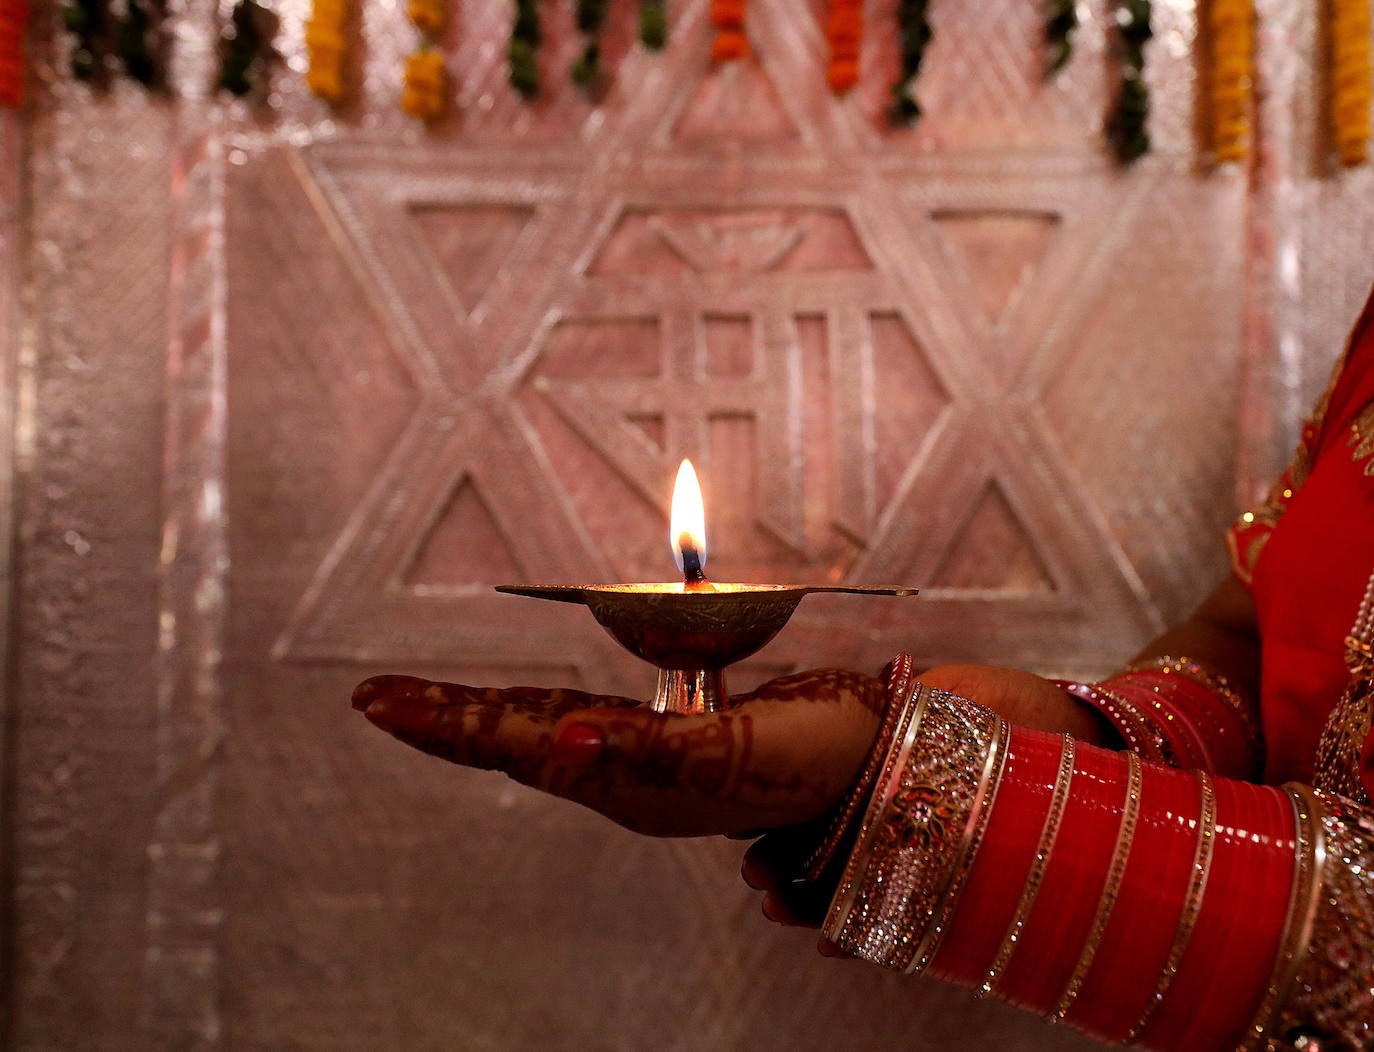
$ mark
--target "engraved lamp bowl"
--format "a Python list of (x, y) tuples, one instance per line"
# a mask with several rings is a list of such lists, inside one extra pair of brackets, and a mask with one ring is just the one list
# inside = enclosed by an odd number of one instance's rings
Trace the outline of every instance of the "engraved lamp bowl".
[(649, 707), (661, 712), (709, 712), (729, 707), (729, 699), (724, 683), (724, 668), (757, 652), (780, 632), (806, 594), (820, 592), (897, 596), (915, 595), (916, 589), (891, 587), (803, 586), (714, 583), (698, 585), (669, 583), (591, 585), (587, 586), (505, 585), (496, 587), (501, 592), (587, 606), (598, 623), (627, 650), (659, 668), (658, 686)]

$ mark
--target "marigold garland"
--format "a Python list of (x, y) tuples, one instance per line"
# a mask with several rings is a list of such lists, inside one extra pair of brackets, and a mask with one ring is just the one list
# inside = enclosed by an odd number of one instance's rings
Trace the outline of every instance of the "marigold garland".
[(420, 120), (431, 121), (441, 116), (444, 110), (447, 81), (443, 54), (438, 45), (446, 20), (445, 0), (409, 0), (407, 8), (408, 19), (422, 35), (417, 49), (408, 56), (405, 64), (401, 103), (403, 111), (410, 116)]
[(750, 45), (745, 32), (746, 10), (746, 0), (711, 0), (710, 11), (710, 20), (716, 31), (712, 44), (712, 58), (717, 62), (727, 62), (746, 57), (750, 54)]
[(343, 100), (345, 93), (344, 69), (347, 57), (347, 45), (345, 30), (349, 0), (314, 0), (305, 31), (305, 40), (309, 65), (306, 80), (311, 93), (336, 105)]
[(925, 51), (934, 36), (927, 18), (928, 0), (898, 0), (897, 19), (900, 42), (900, 63), (898, 76), (891, 89), (892, 101), (889, 112), (890, 120), (895, 124), (912, 124), (920, 118), (921, 110), (914, 94), (914, 83), (920, 71)]
[(863, 0), (828, 0), (828, 10), (826, 20), (826, 35), (829, 46), (829, 61), (826, 75), (828, 85), (834, 93), (841, 94), (853, 88), (858, 81), (860, 52), (863, 30)]
[(1211, 0), (1207, 13), (1207, 23), (1210, 61), (1207, 76), (1210, 128), (1210, 144), (1214, 160), (1219, 163), (1243, 160), (1247, 154), (1249, 145), (1250, 96), (1252, 87), (1254, 32), (1253, 0)]
[(1148, 152), (1150, 143), (1147, 127), (1149, 92), (1144, 76), (1145, 65), (1144, 46), (1152, 36), (1150, 0), (1120, 0), (1117, 11), (1117, 45), (1121, 68), (1121, 81), (1115, 101), (1104, 131), (1120, 163), (1129, 164)]
[(541, 20), (536, 0), (515, 0), (515, 11), (508, 48), (508, 82), (523, 98), (529, 98), (537, 94), (539, 87), (539, 76), (537, 56), (542, 39)]
[(23, 43), (26, 24), (30, 13), (29, 0), (0, 0), (0, 105), (15, 107), (22, 103), (24, 80), (24, 56)]
[(1076, 0), (1047, 0), (1045, 28), (1046, 59), (1045, 76), (1051, 77), (1062, 69), (1068, 62), (1072, 53), (1072, 36), (1078, 25)]
[(1347, 167), (1363, 163), (1367, 158), (1370, 135), (1371, 79), (1371, 21), (1370, 0), (1331, 0), (1330, 36), (1332, 47), (1330, 70), (1331, 81), (1330, 94), (1332, 130), (1340, 162)]

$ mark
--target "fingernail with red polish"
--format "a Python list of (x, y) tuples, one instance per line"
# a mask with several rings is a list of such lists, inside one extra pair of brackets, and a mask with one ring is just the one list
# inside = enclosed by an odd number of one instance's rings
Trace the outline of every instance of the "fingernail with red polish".
[(559, 732), (550, 751), (550, 760), (556, 764), (566, 766), (588, 766), (596, 760), (604, 748), (604, 741), (599, 729), (588, 724), (572, 722), (566, 725)]
[(366, 710), (371, 702), (382, 694), (382, 685), (374, 678), (362, 682), (352, 691), (351, 702), (353, 708), (360, 711)]

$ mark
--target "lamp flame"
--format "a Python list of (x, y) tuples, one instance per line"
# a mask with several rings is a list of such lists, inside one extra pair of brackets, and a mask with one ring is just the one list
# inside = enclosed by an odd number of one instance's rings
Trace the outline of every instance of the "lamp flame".
[(685, 458), (679, 466), (673, 490), (670, 521), (670, 544), (677, 567), (688, 580), (701, 580), (707, 556), (703, 498), (697, 475), (690, 460)]

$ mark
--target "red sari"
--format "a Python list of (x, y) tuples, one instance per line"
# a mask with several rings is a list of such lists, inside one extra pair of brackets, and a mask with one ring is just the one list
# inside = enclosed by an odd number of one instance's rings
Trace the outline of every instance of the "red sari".
[(1272, 785), (1291, 780), (1311, 782), (1319, 734), (1350, 679), (1343, 648), (1374, 565), (1374, 477), (1366, 472), (1371, 462), (1354, 447), (1352, 426), (1374, 403), (1374, 302), (1372, 298), (1352, 335), (1349, 348), (1326, 397), (1304, 429), (1300, 450), (1261, 508), (1241, 519), (1229, 536), (1235, 571), (1251, 588), (1255, 600), (1262, 643), (1261, 713), (1266, 749), (1264, 780)]

